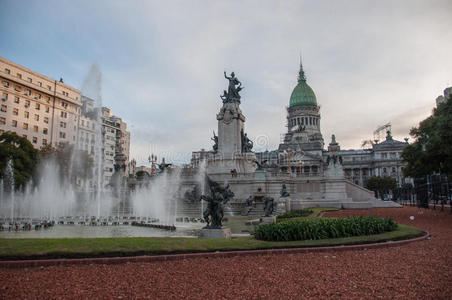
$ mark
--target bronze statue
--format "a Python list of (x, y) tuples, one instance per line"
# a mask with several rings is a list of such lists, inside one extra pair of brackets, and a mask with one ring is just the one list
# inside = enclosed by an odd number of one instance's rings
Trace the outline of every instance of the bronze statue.
[(214, 130), (213, 133), (213, 138), (210, 139), (213, 141), (214, 141), (213, 150), (215, 155), (217, 153), (218, 149), (218, 136), (216, 136)]
[(285, 184), (283, 184), (282, 187), (280, 194), (280, 197), (283, 198), (288, 197), (290, 196), (289, 192), (288, 192)]
[(201, 195), (200, 200), (204, 200), (208, 203), (206, 208), (203, 214), (204, 219), (207, 224), (204, 228), (211, 229), (220, 229), (222, 226), (222, 221), (224, 214), (224, 205), (230, 200), (234, 197), (234, 193), (229, 189), (229, 185), (223, 188), (217, 183), (211, 180), (207, 176), (207, 182), (209, 186), (210, 190), (210, 195)]
[(265, 165), (267, 161), (268, 160), (263, 160), (260, 164), (259, 161), (255, 160), (252, 161), (257, 165), (257, 169), (255, 170), (263, 170), (263, 165)]
[(243, 153), (247, 152), (251, 152), (251, 151), (253, 147), (253, 142), (248, 138), (246, 132), (245, 134), (242, 127), (241, 133), (242, 149), (242, 150)]
[(230, 103), (236, 102), (240, 103), (240, 101), (241, 97), (239, 93), (243, 88), (240, 81), (235, 77), (235, 73), (233, 72), (232, 72), (230, 77), (227, 76), (225, 71), (224, 74), (225, 78), (229, 80), (228, 91), (224, 91), (223, 95), (219, 97), (223, 100), (223, 103), (232, 102)]
[(264, 211), (265, 217), (269, 217), (273, 212), (274, 208), (274, 199), (270, 197), (264, 197)]

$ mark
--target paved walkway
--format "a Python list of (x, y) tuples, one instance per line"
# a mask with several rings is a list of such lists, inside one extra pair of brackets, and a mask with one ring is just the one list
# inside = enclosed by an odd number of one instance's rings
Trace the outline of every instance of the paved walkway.
[[(430, 232), (430, 239), (396, 247), (377, 249), (257, 256), (242, 256), (218, 258), (198, 258), (176, 261), (106, 265), (55, 266), (40, 268), (16, 269), (0, 269), (0, 299), (35, 299), (64, 298), (118, 299), (125, 298), (176, 299), (300, 299), (306, 298), (319, 299), (399, 298), (404, 299), (451, 299), (452, 288), (452, 215), (448, 212), (444, 212), (420, 209), (413, 207), (402, 208), (377, 208), (372, 210), (331, 212), (326, 216), (339, 216), (363, 214), (390, 217), (401, 223), (414, 225)], [(410, 216), (414, 216), (414, 220), (410, 221)]]

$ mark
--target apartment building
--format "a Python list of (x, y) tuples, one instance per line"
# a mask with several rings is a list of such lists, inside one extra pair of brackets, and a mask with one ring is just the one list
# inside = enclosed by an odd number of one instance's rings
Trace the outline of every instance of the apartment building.
[[(127, 125), (120, 117), (114, 116), (111, 110), (106, 107), (102, 107), (100, 111), (101, 126), (100, 130), (102, 138), (101, 145), (101, 152), (103, 176), (103, 186), (108, 184), (115, 170), (115, 165), (124, 166), (123, 175), (126, 176), (128, 171), (128, 166), (130, 143), (130, 134), (127, 130)], [(82, 108), (80, 112), (78, 127), (77, 144), (77, 149), (85, 150), (91, 155), (95, 155), (96, 139), (99, 134), (98, 108), (95, 109), (94, 100), (86, 96), (82, 96)]]
[(62, 80), (55, 80), (0, 57), (0, 93), (1, 97), (0, 104), (0, 134), (7, 131), (15, 132), (19, 135), (27, 138), (36, 149), (40, 149), (43, 145), (50, 144), (54, 146), (61, 142), (75, 144), (79, 109), (81, 105), (81, 98), (80, 91), (68, 85), (64, 84)]

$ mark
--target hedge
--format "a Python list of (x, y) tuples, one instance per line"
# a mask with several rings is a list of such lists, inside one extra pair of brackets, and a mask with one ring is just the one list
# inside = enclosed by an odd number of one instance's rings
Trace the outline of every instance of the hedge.
[(397, 223), (388, 218), (383, 219), (374, 217), (351, 217), (347, 218), (323, 218), (307, 220), (298, 220), (274, 223), (258, 226), (255, 230), (254, 234), (256, 239), (270, 241), (284, 241), (307, 240), (313, 240), (333, 238), (338, 238), (365, 235), (379, 234), (385, 232), (393, 231), (397, 229)]

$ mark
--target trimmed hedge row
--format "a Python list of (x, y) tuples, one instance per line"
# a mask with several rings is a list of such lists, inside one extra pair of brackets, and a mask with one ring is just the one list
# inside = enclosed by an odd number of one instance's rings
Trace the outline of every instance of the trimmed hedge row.
[(302, 209), (304, 210), (299, 210), (289, 211), (283, 214), (277, 216), (277, 220), (286, 219), (300, 217), (308, 216), (312, 214), (313, 212), (312, 210), (306, 209)]
[(397, 223), (388, 218), (383, 219), (374, 217), (351, 217), (347, 218), (321, 218), (309, 220), (295, 221), (290, 221), (261, 225), (256, 228), (254, 234), (256, 239), (270, 241), (284, 241), (307, 240), (313, 240), (333, 238), (340, 238), (354, 236), (378, 234), (385, 232), (393, 231), (397, 229)]

